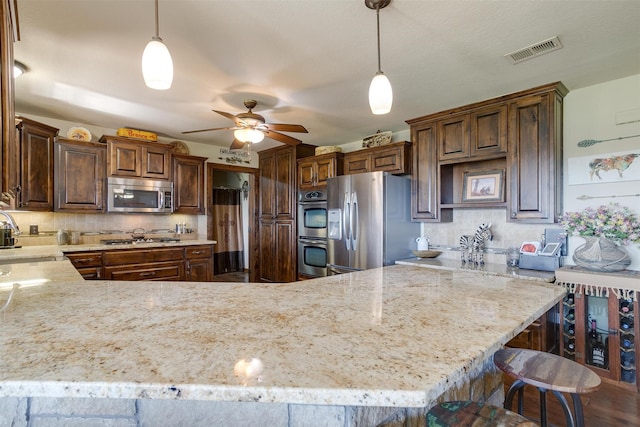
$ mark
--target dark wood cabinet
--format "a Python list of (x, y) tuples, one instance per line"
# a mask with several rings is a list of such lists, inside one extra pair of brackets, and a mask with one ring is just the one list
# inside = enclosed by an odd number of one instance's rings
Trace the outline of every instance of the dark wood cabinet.
[(556, 223), (562, 214), (562, 112), (563, 98), (568, 91), (562, 84), (556, 84), (542, 88), (536, 93), (518, 98), (509, 103), (509, 171), (510, 181), (509, 220), (513, 222), (542, 223)]
[(314, 155), (315, 147), (302, 144), (295, 146), (287, 146), (263, 151), (259, 153), (259, 174), (260, 178), (259, 187), (259, 228), (260, 280), (270, 282), (288, 282), (295, 281), (297, 268), (296, 229), (297, 159)]
[(0, 152), (0, 163), (2, 171), (0, 175), (0, 187), (3, 192), (15, 192), (18, 179), (11, 176), (15, 172), (17, 157), (10, 151), (15, 150), (15, 144), (11, 141), (15, 140), (15, 127), (14, 118), (15, 114), (14, 91), (14, 75), (13, 71), (14, 61), (14, 43), (18, 40), (19, 32), (17, 2), (13, 0), (0, 0), (0, 18), (2, 22), (0, 26), (0, 92), (1, 96), (0, 103), (1, 115), (0, 130), (2, 145)]
[(174, 212), (188, 214), (205, 214), (204, 197), (204, 166), (207, 158), (178, 154), (172, 154), (172, 172), (174, 187)]
[(298, 160), (298, 189), (303, 190), (312, 189), (318, 187), (326, 187), (327, 179), (343, 174), (344, 154), (335, 152), (306, 158)]
[(200, 245), (123, 249), (81, 252), (69, 252), (64, 254), (84, 278), (88, 280), (104, 279), (109, 280), (125, 280), (134, 281), (138, 280), (195, 281), (213, 281), (213, 245)]
[(55, 190), (54, 205), (54, 211), (77, 212), (84, 213), (105, 211), (106, 149), (105, 144), (87, 142), (58, 138), (55, 144), (55, 167), (54, 186)]
[(556, 319), (558, 318), (558, 304), (531, 324), (506, 344), (507, 347), (530, 349), (545, 352), (558, 353), (559, 349), (559, 326)]
[[(439, 204), (441, 189), (439, 185), (438, 172), (439, 166), (437, 162), (436, 127), (435, 121), (422, 124), (411, 127), (411, 136), (413, 143), (413, 168), (412, 191), (412, 218), (427, 222), (450, 222), (452, 218), (452, 209), (440, 209)], [(448, 191), (446, 187), (443, 191)]]
[(107, 143), (107, 176), (137, 178), (147, 178), (163, 180), (169, 180), (171, 175), (170, 163), (171, 153), (171, 147), (164, 144), (141, 141), (129, 138), (123, 137), (103, 135), (99, 141)]
[[(557, 221), (561, 211), (562, 165), (562, 99), (568, 90), (560, 83), (553, 83), (493, 99), (409, 120), (414, 151), (413, 174), (413, 219), (428, 222), (444, 222), (452, 220), (452, 210), (458, 208), (481, 208), (492, 207), (507, 208), (507, 219), (514, 222), (531, 223), (552, 223)], [(463, 197), (467, 179), (484, 173), (494, 173), (502, 178), (496, 196), (486, 200), (474, 200)]]
[(201, 245), (199, 246), (190, 246), (185, 248), (185, 279), (188, 281), (204, 282), (213, 281), (214, 272), (213, 271), (213, 249), (211, 245)]
[(59, 129), (22, 117), (16, 117), (16, 131), (14, 148), (9, 151), (14, 158), (7, 166), (15, 171), (8, 174), (10, 178), (9, 187), (15, 191), (18, 209), (33, 211), (53, 211), (54, 181), (53, 168), (54, 160), (54, 141)]
[(66, 256), (85, 280), (98, 280), (103, 279), (103, 252), (76, 252), (74, 253), (67, 253)]
[(387, 145), (350, 152), (344, 155), (344, 175), (378, 171), (388, 172), (392, 174), (401, 175), (411, 173), (411, 144), (405, 141), (401, 141)]

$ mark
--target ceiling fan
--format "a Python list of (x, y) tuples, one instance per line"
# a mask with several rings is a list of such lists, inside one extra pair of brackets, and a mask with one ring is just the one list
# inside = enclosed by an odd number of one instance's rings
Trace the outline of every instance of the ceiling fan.
[(230, 113), (216, 110), (211, 110), (235, 122), (235, 126), (187, 131), (181, 133), (186, 134), (219, 130), (234, 130), (234, 140), (231, 145), (230, 149), (239, 149), (243, 147), (248, 143), (256, 143), (262, 141), (265, 136), (274, 140), (291, 145), (296, 145), (301, 143), (302, 141), (279, 132), (290, 132), (309, 133), (303, 125), (274, 123), (266, 123), (264, 117), (258, 114), (253, 113), (252, 109), (256, 107), (258, 101), (251, 99), (244, 100), (244, 105), (249, 111), (235, 115)]

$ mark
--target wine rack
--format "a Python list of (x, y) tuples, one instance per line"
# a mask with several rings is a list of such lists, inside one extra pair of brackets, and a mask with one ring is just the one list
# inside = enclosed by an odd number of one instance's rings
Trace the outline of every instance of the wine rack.
[(575, 297), (573, 293), (569, 293), (564, 297), (562, 310), (563, 320), (563, 356), (568, 359), (575, 361), (576, 352), (575, 347), (576, 343), (575, 328)]
[(633, 296), (631, 296), (627, 299), (620, 299), (618, 312), (619, 318), (620, 347), (621, 381), (628, 383), (636, 383), (636, 348), (634, 328), (634, 313), (633, 309), (634, 305)]

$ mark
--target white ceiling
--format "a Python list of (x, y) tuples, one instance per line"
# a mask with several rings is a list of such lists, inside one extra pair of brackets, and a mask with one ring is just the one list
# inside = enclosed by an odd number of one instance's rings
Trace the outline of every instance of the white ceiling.
[[(379, 130), (406, 130), (405, 120), (559, 80), (571, 90), (640, 73), (640, 1), (514, 0), (394, 0), (380, 12), (382, 68), (394, 88), (394, 102), (391, 114), (372, 116), (368, 104), (368, 86), (377, 69), (375, 11), (367, 8), (362, 0), (159, 0), (160, 34), (172, 54), (175, 76), (171, 90), (155, 91), (144, 86), (140, 67), (142, 51), (154, 33), (154, 0), (18, 0), (21, 40), (15, 44), (15, 58), (30, 69), (16, 81), (16, 111), (107, 128), (131, 127), (152, 130), (173, 139), (227, 146), (233, 141), (232, 131), (209, 132), (186, 136), (180, 131), (229, 126), (231, 121), (210, 111), (215, 108), (235, 114), (245, 111), (241, 101), (253, 97), (263, 106), (256, 109), (269, 122), (303, 124), (310, 134), (289, 134), (313, 145), (337, 145), (356, 141)], [(513, 66), (502, 56), (554, 36), (559, 36), (564, 48)], [(256, 150), (280, 144), (265, 139)]]

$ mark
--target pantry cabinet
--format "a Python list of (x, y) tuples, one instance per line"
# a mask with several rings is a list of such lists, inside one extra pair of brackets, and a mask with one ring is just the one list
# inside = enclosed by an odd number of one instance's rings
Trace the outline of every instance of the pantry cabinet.
[(105, 212), (106, 148), (103, 143), (95, 143), (59, 138), (55, 144), (55, 169), (54, 186), (55, 190), (54, 205), (54, 211), (87, 213), (92, 212)]
[(295, 146), (285, 146), (259, 152), (259, 252), (260, 256), (259, 277), (261, 281), (270, 282), (291, 282), (296, 280), (297, 272), (297, 256), (296, 243), (297, 233), (296, 210), (297, 176), (297, 160), (314, 155), (315, 147), (302, 144)]

